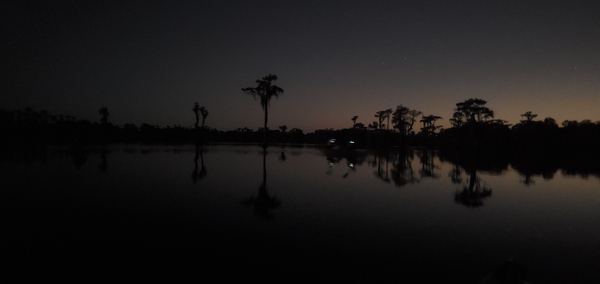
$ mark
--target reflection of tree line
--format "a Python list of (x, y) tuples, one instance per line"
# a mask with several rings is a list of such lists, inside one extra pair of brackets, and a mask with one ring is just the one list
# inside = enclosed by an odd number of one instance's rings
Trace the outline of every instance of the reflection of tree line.
[[(400, 187), (410, 184), (419, 183), (422, 179), (429, 178), (437, 179), (440, 176), (435, 171), (440, 168), (434, 163), (435, 152), (428, 150), (424, 150), (404, 149), (406, 150), (388, 151), (376, 151), (370, 164), (375, 169), (374, 173), (376, 177), (386, 182), (394, 181), (395, 186)], [(413, 169), (413, 162), (416, 156), (419, 158), (420, 166), (418, 170)]]
[[(347, 177), (349, 173), (356, 171), (355, 165), (360, 165), (366, 160), (368, 165), (374, 169), (373, 173), (376, 178), (388, 183), (393, 182), (396, 187), (400, 187), (417, 183), (426, 178), (436, 179), (440, 177), (439, 168), (434, 161), (436, 157), (443, 161), (449, 161), (453, 168), (449, 171), (448, 176), (453, 183), (460, 186), (455, 195), (455, 201), (470, 207), (478, 207), (483, 205), (483, 199), (491, 196), (493, 190), (479, 177), (478, 172), (499, 174), (508, 169), (509, 165), (523, 177), (522, 182), (527, 185), (534, 184), (533, 176), (540, 175), (545, 179), (552, 179), (555, 173), (560, 170), (564, 175), (578, 175), (585, 177), (592, 175), (600, 178), (600, 169), (597, 162), (591, 159), (587, 162), (562, 160), (560, 156), (552, 157), (545, 156), (541, 157), (523, 155), (518, 157), (510, 157), (501, 152), (479, 152), (475, 151), (467, 152), (438, 152), (426, 149), (418, 150), (409, 148), (405, 150), (396, 150), (382, 149), (368, 156), (363, 153), (358, 162), (349, 163), (351, 159), (355, 159), (358, 151), (352, 150), (345, 151), (325, 150), (327, 160), (330, 166), (326, 174), (333, 174), (333, 165), (340, 164), (343, 159), (348, 159), (349, 171), (342, 176)], [(417, 157), (418, 164), (414, 162)]]
[[(368, 163), (374, 170), (374, 176), (379, 179), (387, 183), (394, 182), (395, 187), (401, 187), (411, 184), (415, 184), (425, 179), (437, 179), (441, 176), (437, 172), (440, 168), (434, 161), (437, 155), (435, 151), (424, 149), (420, 150), (406, 149), (407, 150), (389, 151), (377, 151), (370, 157)], [(471, 156), (471, 160), (453, 160), (453, 166), (448, 175), (454, 184), (460, 185), (461, 189), (457, 190), (455, 194), (455, 201), (469, 207), (478, 207), (483, 205), (483, 199), (491, 196), (492, 190), (477, 175), (478, 170), (501, 171), (507, 168), (507, 165), (481, 165), (476, 156)], [(333, 161), (340, 161), (342, 157), (335, 157), (328, 154), (327, 158), (330, 163)], [(418, 157), (420, 166), (416, 170), (414, 164), (415, 157)], [(464, 182), (463, 176), (463, 171), (468, 174), (468, 179)], [(448, 158), (452, 159), (454, 157), (440, 157), (440, 159), (444, 158)]]
[(580, 156), (576, 158), (562, 153), (557, 153), (554, 155), (548, 155), (535, 151), (530, 152), (522, 152), (518, 155), (514, 155), (511, 159), (511, 167), (524, 177), (522, 181), (525, 185), (531, 185), (535, 184), (535, 176), (541, 176), (544, 180), (549, 180), (553, 179), (556, 173), (558, 172), (568, 176), (578, 175), (585, 178), (589, 176), (595, 176), (600, 178), (600, 165), (597, 160), (593, 155), (587, 156)]

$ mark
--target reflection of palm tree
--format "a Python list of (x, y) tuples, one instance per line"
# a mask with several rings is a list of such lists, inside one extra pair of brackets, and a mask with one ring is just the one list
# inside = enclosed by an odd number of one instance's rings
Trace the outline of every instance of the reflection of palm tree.
[[(204, 164), (203, 157), (203, 149), (202, 145), (198, 143), (199, 144), (196, 144), (194, 161), (195, 167), (194, 165), (194, 170), (192, 174), (192, 179), (195, 184), (198, 180), (202, 180), (207, 174), (207, 171)], [(200, 172), (198, 172), (198, 161), (200, 158), (201, 166)]]
[(268, 193), (267, 186), (266, 156), (267, 154), (266, 150), (263, 150), (263, 179), (259, 189), (258, 195), (256, 196), (253, 195), (249, 197), (241, 202), (244, 205), (252, 205), (258, 215), (266, 219), (273, 219), (273, 214), (271, 210), (280, 206), (281, 202), (276, 196), (271, 197)]
[(270, 74), (260, 79), (256, 80), (257, 86), (253, 87), (242, 88), (242, 91), (247, 94), (252, 95), (255, 99), (258, 98), (260, 99), (260, 104), (264, 111), (264, 123), (263, 144), (263, 148), (267, 147), (266, 135), (268, 131), (267, 125), (268, 119), (268, 109), (270, 104), (270, 100), (274, 97), (277, 98), (283, 94), (284, 90), (276, 85), (272, 84), (272, 82), (277, 80), (277, 76)]

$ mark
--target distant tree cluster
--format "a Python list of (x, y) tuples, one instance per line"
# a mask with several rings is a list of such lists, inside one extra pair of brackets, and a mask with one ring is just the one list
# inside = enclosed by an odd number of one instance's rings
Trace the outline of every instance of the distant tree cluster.
[(257, 87), (242, 88), (243, 92), (259, 99), (265, 115), (263, 126), (257, 129), (241, 128), (230, 131), (221, 131), (205, 126), (208, 109), (195, 102), (192, 109), (195, 119), (193, 128), (176, 125), (163, 127), (143, 123), (139, 126), (131, 123), (118, 126), (109, 121), (110, 114), (107, 107), (100, 108), (98, 122), (92, 122), (67, 115), (54, 115), (44, 110), (36, 111), (31, 108), (10, 111), (0, 109), (0, 130), (3, 135), (2, 144), (26, 145), (31, 144), (87, 144), (110, 143), (237, 143), (266, 145), (268, 140), (273, 144), (307, 144), (324, 145), (334, 138), (337, 146), (370, 147), (426, 147), (449, 151), (489, 152), (490, 148), (497, 152), (523, 153), (534, 152), (559, 152), (598, 155), (600, 142), (600, 122), (565, 120), (560, 125), (552, 118), (537, 119), (538, 115), (530, 111), (523, 112), (519, 123), (510, 126), (505, 120), (497, 119), (485, 100), (474, 98), (456, 103), (453, 116), (449, 120), (452, 126), (446, 130), (437, 124), (443, 117), (421, 112), (402, 105), (374, 113), (376, 120), (366, 125), (358, 121), (359, 116), (351, 116), (352, 126), (345, 129), (322, 129), (307, 133), (297, 128), (288, 129), (284, 124), (275, 129), (268, 129), (268, 109), (271, 98), (280, 96), (283, 90), (272, 83), (278, 78), (273, 74), (256, 81)]

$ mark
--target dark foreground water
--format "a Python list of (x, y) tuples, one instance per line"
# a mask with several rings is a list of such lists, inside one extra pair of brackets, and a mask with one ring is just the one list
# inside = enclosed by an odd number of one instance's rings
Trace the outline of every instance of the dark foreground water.
[[(600, 180), (597, 175), (542, 167), (540, 171), (517, 170), (515, 164), (490, 164), (473, 157), (463, 164), (427, 151), (390, 152), (355, 151), (347, 152), (314, 148), (269, 148), (266, 154), (257, 146), (115, 146), (91, 148), (50, 148), (35, 154), (5, 154), (1, 161), (3, 210), (2, 259), (10, 264), (4, 275), (24, 279), (36, 277), (83, 280), (104, 277), (112, 279), (150, 279), (161, 276), (223, 281), (234, 279), (249, 281), (264, 279), (286, 283), (304, 280), (319, 282), (402, 283), (478, 283), (495, 278), (509, 280), (522, 278), (532, 283), (600, 283)], [(522, 168), (532, 168), (530, 161)]]

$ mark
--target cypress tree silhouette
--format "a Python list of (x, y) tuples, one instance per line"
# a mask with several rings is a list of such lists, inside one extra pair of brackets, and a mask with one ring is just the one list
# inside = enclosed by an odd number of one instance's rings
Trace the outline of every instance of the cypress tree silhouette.
[(261, 79), (256, 80), (257, 86), (253, 87), (242, 88), (242, 91), (247, 94), (252, 96), (255, 99), (260, 99), (261, 106), (264, 111), (264, 121), (263, 144), (263, 148), (267, 147), (267, 136), (268, 129), (267, 125), (268, 121), (268, 109), (270, 105), (270, 102), (273, 97), (277, 98), (283, 94), (284, 90), (276, 85), (272, 84), (272, 82), (278, 79), (276, 75), (269, 74)]

